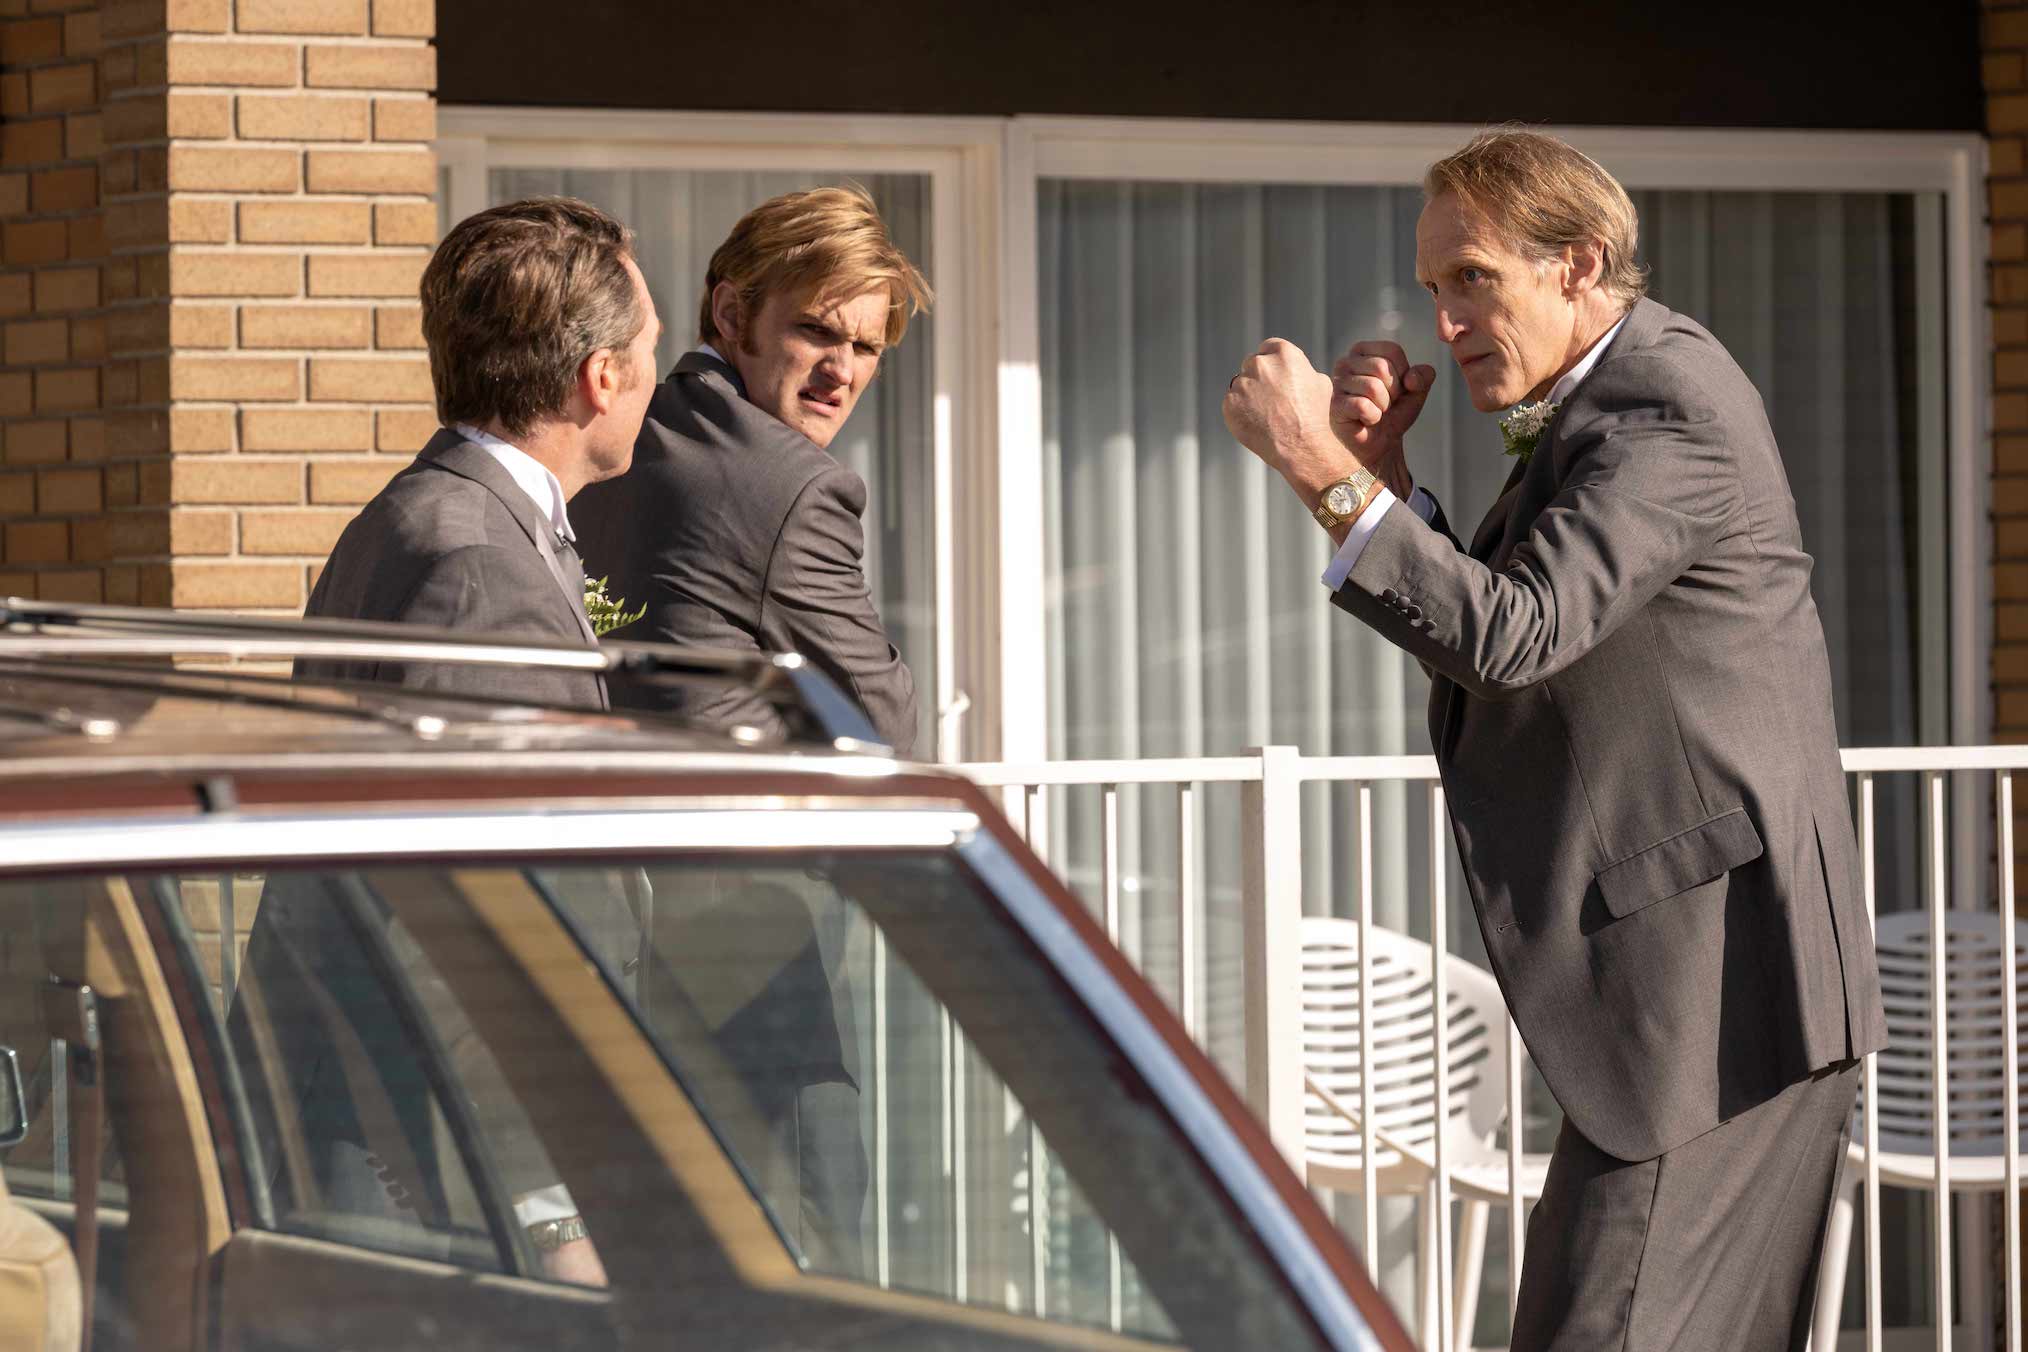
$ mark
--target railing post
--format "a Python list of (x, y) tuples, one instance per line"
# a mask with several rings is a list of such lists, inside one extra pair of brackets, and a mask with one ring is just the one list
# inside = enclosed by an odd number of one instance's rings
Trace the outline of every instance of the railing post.
[(1270, 1137), (1301, 1176), (1303, 1169), (1303, 1112), (1300, 1013), (1300, 924), (1302, 913), (1300, 756), (1294, 747), (1271, 746), (1249, 750), (1261, 760), (1261, 780), (1242, 783), (1243, 919), (1243, 991), (1248, 1103), (1268, 1127)]

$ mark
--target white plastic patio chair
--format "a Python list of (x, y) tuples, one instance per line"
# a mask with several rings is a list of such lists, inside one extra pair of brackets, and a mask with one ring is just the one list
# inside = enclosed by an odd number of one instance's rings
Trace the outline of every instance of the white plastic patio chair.
[[(1432, 1038), (1433, 971), (1430, 945), (1375, 926), (1370, 966), (1375, 1039), (1376, 1185), (1382, 1195), (1418, 1195), (1424, 1200), (1418, 1256), (1425, 1330), (1433, 1327), (1437, 1297), (1435, 1137), (1437, 1126), (1435, 1043)], [(1454, 1290), (1456, 1349), (1469, 1349), (1491, 1206), (1508, 1202), (1508, 1163), (1505, 1148), (1495, 1142), (1506, 1115), (1507, 1013), (1497, 982), (1488, 972), (1456, 957), (1448, 957), (1449, 1098), (1442, 1115), (1452, 1194), (1463, 1202)], [(1359, 998), (1358, 925), (1348, 919), (1308, 917), (1301, 926), (1306, 1175), (1312, 1185), (1355, 1194), (1362, 1191), (1360, 1097), (1362, 1067)], [(1523, 1205), (1540, 1197), (1548, 1156), (1524, 1155), (1521, 1185)]]
[[(2001, 1192), (2006, 1161), (2002, 918), (1996, 913), (1951, 912), (1945, 918), (1949, 1104), (1948, 1185), (1953, 1192)], [(1931, 1007), (1929, 914), (1910, 910), (1877, 918), (1876, 939), (1889, 1041), (1877, 1058), (1879, 1167), (1883, 1184), (1929, 1192), (1936, 1187), (1933, 1126), (1933, 1023)], [(1836, 1348), (1857, 1196), (1865, 1176), (1863, 1098), (1854, 1110), (1853, 1133), (1827, 1235), (1813, 1325), (1812, 1348), (1824, 1352)], [(2019, 1023), (2017, 1044), (2028, 1054), (2028, 924), (2014, 924)], [(2028, 1099), (2024, 1099), (2020, 1119), (2028, 1124)], [(2028, 1150), (2028, 1130), (2019, 1145)]]

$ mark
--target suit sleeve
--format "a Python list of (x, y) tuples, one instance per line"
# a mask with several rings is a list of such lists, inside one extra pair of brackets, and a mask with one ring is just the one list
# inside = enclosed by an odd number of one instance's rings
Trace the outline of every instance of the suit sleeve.
[(1425, 493), (1432, 509), (1432, 516), (1428, 523), (1430, 527), (1448, 541), (1454, 549), (1464, 553), (1465, 547), (1450, 524), (1439, 500), (1425, 490), (1417, 490)]
[(1621, 360), (1598, 369), (1558, 440), (1560, 489), (1500, 571), (1492, 571), (1409, 513), (1389, 512), (1332, 600), (1479, 698), (1501, 699), (1543, 681), (1582, 657), (1705, 556), (1742, 515), (1743, 495), (1721, 418), (1651, 358)]
[(902, 756), (910, 755), (916, 739), (917, 703), (913, 675), (889, 639), (873, 604), (863, 566), (864, 544), (861, 516), (866, 501), (863, 483), (848, 469), (836, 465), (816, 475), (794, 499), (769, 563), (763, 628), (814, 663), (859, 702), (880, 734)]

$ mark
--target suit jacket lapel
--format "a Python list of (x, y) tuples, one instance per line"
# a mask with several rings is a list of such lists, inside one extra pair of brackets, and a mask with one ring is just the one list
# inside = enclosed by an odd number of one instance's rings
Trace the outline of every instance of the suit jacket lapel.
[(1483, 563), (1502, 536), (1516, 495), (1527, 466), (1525, 461), (1517, 459), (1501, 494), (1483, 519), (1473, 537), (1468, 552), (1472, 558)]
[[(1477, 562), (1488, 563), (1504, 536), (1522, 482), (1533, 456), (1528, 460), (1516, 459), (1501, 493), (1476, 530), (1468, 552)], [(1444, 711), (1436, 746), (1439, 759), (1446, 758), (1455, 739), (1467, 697), (1453, 681), (1440, 677), (1445, 688), (1442, 692)]]
[(441, 429), (419, 455), (417, 460), (480, 483), (498, 498), (543, 558), (588, 642), (597, 642), (584, 611), (581, 576), (575, 591), (557, 554), (553, 528), (512, 476), (486, 450), (465, 440), (449, 429)]

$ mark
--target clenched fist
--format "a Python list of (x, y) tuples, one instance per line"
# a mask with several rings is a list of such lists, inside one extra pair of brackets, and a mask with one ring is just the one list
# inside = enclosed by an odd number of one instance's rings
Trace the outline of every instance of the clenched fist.
[(1403, 348), (1389, 340), (1356, 342), (1333, 367), (1330, 420), (1334, 435), (1368, 467), (1387, 479), (1391, 468), (1403, 464), (1403, 437), (1418, 416), (1435, 381), (1434, 367), (1426, 365), (1410, 366)]
[(1359, 468), (1354, 456), (1334, 433), (1331, 424), (1333, 386), (1330, 378), (1315, 370), (1301, 349), (1283, 339), (1270, 338), (1246, 361), (1230, 385), (1222, 406), (1225, 423), (1237, 441), (1286, 478), (1299, 495), (1312, 494)]

